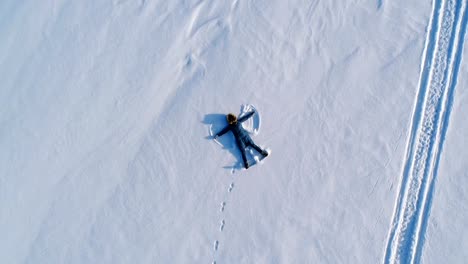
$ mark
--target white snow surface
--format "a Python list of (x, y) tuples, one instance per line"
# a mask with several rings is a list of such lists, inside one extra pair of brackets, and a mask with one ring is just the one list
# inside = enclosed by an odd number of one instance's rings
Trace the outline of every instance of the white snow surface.
[[(468, 258), (468, 158), (467, 147), (468, 77), (466, 41), (466, 3), (462, 0), (406, 1), (368, 0), (230, 0), (142, 0), (138, 1), (2, 0), (0, 6), (0, 256), (1, 263), (406, 263), (465, 263)], [(230, 134), (221, 137), (218, 145), (209, 134), (211, 129), (221, 130), (226, 123), (223, 115), (230, 112), (239, 114), (247, 103), (255, 106), (259, 114), (247, 124), (256, 143), (272, 151), (269, 157), (247, 170), (240, 169), (240, 155)]]

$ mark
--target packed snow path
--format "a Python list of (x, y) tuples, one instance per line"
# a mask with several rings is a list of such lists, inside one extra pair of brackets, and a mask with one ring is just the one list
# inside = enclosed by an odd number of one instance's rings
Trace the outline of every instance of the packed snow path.
[(438, 166), (447, 128), (452, 105), (454, 91), (461, 62), (464, 39), (467, 23), (467, 2), (463, 0), (434, 1), (433, 13), (428, 32), (421, 70), (419, 86), (406, 153), (406, 157), (398, 195), (386, 249), (384, 263), (418, 263), (420, 259), (424, 240), (424, 235), (430, 210), (433, 192)]

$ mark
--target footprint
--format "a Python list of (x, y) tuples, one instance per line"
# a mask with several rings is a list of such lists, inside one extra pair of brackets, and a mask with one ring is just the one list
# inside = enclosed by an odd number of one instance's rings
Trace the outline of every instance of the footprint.
[(228, 190), (229, 192), (233, 192), (232, 191), (234, 187), (234, 183), (231, 183)]
[(214, 250), (217, 251), (219, 246), (219, 242), (217, 239), (214, 243)]
[(220, 211), (223, 212), (225, 208), (226, 202), (222, 202), (221, 205)]
[(223, 231), (225, 223), (225, 220), (222, 220), (221, 223), (220, 227), (220, 231)]

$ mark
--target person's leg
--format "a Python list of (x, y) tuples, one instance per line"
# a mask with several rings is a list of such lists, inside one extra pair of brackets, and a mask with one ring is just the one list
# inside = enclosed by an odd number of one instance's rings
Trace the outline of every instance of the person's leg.
[(247, 160), (245, 147), (241, 148), (240, 149), (244, 165), (244, 166), (247, 170), (249, 167), (248, 161)]
[(262, 150), (259, 146), (252, 142), (251, 141), (249, 145), (253, 148), (259, 153), (263, 155), (264, 157), (268, 156), (268, 152), (264, 150)]
[(246, 149), (246, 145), (241, 141), (236, 139), (237, 145), (241, 153), (242, 158), (244, 165), (244, 166), (247, 170), (249, 167), (248, 160), (247, 162)]

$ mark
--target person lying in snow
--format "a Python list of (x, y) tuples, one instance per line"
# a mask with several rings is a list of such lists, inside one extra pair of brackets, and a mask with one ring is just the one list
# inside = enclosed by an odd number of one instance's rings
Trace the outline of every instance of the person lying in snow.
[(228, 126), (227, 126), (215, 135), (215, 139), (223, 135), (229, 131), (231, 131), (235, 137), (236, 143), (241, 153), (245, 168), (248, 169), (250, 165), (248, 163), (246, 155), (246, 147), (251, 147), (261, 154), (264, 157), (268, 156), (268, 152), (262, 149), (253, 142), (247, 131), (243, 128), (241, 123), (245, 121), (251, 117), (255, 112), (251, 111), (246, 114), (238, 119), (234, 114), (230, 113), (226, 116), (228, 122)]

